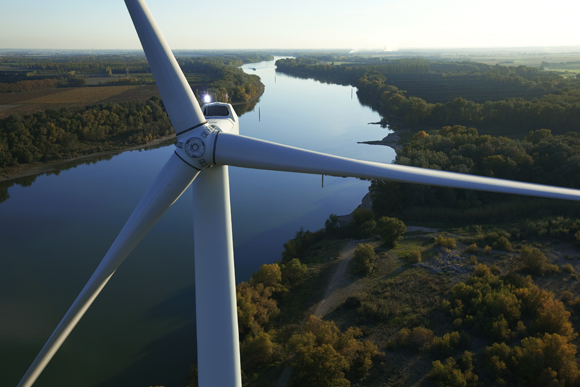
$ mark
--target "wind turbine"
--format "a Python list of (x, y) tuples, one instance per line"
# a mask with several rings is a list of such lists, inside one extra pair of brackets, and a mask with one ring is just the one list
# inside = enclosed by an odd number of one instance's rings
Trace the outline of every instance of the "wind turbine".
[(18, 386), (31, 386), (122, 262), (162, 215), (193, 182), (196, 309), (199, 385), (203, 387), (219, 387), (241, 386), (241, 382), (231, 220), (229, 194), (228, 165), (251, 168), (315, 174), (391, 180), (459, 188), (573, 200), (580, 200), (580, 191), (571, 189), (403, 166), (360, 161), (295, 148), (250, 138), (239, 135), (238, 119), (231, 105), (217, 103), (205, 105), (203, 112), (144, 1), (140, 0), (125, 0), (154, 76), (168, 115), (177, 134), (175, 151), (143, 197), (100, 264), (26, 373)]

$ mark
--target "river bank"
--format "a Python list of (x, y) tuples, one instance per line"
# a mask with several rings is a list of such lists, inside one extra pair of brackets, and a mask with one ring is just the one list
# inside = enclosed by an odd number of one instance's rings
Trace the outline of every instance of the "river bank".
[(66, 168), (67, 164), (76, 163), (104, 156), (113, 156), (128, 151), (151, 148), (171, 144), (175, 138), (175, 133), (152, 141), (146, 144), (125, 148), (119, 148), (101, 152), (97, 152), (73, 158), (45, 163), (38, 162), (30, 164), (25, 164), (7, 168), (0, 170), (0, 182), (4, 182), (16, 179), (40, 174), (59, 169)]
[(410, 129), (406, 128), (390, 133), (385, 137), (381, 140), (357, 142), (360, 143), (375, 145), (379, 145), (388, 146), (394, 149), (397, 154), (404, 146), (401, 142), (401, 138), (400, 135), (403, 133), (410, 132)]
[[(72, 158), (64, 159), (45, 163), (41, 162), (37, 162), (28, 164), (23, 164), (11, 167), (0, 169), (0, 182), (3, 182), (19, 178), (42, 174), (63, 167), (70, 163), (76, 163), (80, 161), (87, 160), (98, 157), (115, 155), (123, 152), (154, 147), (171, 143), (175, 138), (175, 133), (155, 140), (151, 141), (146, 144), (129, 147), (126, 148), (121, 146), (105, 151), (88, 154)], [(250, 104), (257, 101), (265, 93), (265, 87), (263, 84), (257, 95), (247, 101), (237, 102), (231, 103), (232, 106), (240, 106)], [(240, 112), (239, 117), (245, 113)]]

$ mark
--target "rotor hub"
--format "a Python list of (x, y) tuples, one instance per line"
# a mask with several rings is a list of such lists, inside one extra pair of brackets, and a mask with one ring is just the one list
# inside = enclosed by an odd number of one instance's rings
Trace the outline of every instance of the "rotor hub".
[(214, 146), (217, 136), (220, 131), (216, 126), (206, 123), (194, 129), (178, 135), (175, 143), (176, 147), (175, 152), (181, 160), (196, 169), (200, 170), (211, 167), (215, 164), (214, 155)]

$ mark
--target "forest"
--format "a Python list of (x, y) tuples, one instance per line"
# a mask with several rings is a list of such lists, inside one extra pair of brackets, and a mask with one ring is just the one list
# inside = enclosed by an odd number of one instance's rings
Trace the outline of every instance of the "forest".
[[(164, 109), (162, 101), (156, 96), (146, 101), (131, 101), (120, 103), (106, 103), (80, 107), (65, 107), (58, 110), (49, 109), (30, 115), (12, 115), (0, 120), (0, 175), (5, 168), (34, 163), (55, 161), (92, 153), (125, 148), (149, 142), (172, 134), (171, 126)], [(72, 87), (83, 87), (85, 79), (83, 75), (95, 71), (102, 73), (123, 71), (126, 76), (111, 78), (111, 84), (142, 84), (141, 76), (132, 76), (133, 72), (149, 72), (145, 59), (140, 57), (118, 58), (67, 57), (48, 60), (2, 57), (0, 63), (33, 70), (21, 80), (0, 84), (0, 92), (16, 93), (45, 88)], [(260, 60), (262, 56), (250, 55), (190, 58), (179, 58), (179, 63), (188, 78), (205, 80), (202, 84), (191, 82), (192, 87), (200, 100), (202, 90), (211, 94), (215, 99), (235, 103), (247, 102), (258, 97), (263, 91), (263, 86), (256, 75), (245, 74), (238, 66), (250, 60)], [(85, 87), (88, 93), (100, 86)]]
[[(373, 209), (357, 208), (346, 221), (331, 213), (323, 229), (315, 232), (300, 230), (285, 244), (280, 263), (265, 265), (248, 281), (237, 286), (244, 386), (274, 386), (286, 365), (292, 369), (289, 386), (385, 386), (390, 385), (453, 386), (575, 386), (580, 384), (577, 352), (580, 304), (577, 262), (580, 258), (580, 206), (568, 202), (374, 180), (369, 188)], [(570, 187), (580, 188), (577, 82), (539, 76), (537, 69), (504, 70), (528, 80), (522, 84), (538, 95), (516, 93), (517, 99), (470, 101), (458, 94), (443, 102), (427, 102), (388, 83), (397, 74), (406, 74), (401, 61), (386, 74), (363, 65), (366, 59), (346, 65), (318, 64), (348, 59), (334, 56), (283, 61), (298, 64), (289, 74), (357, 86), (360, 99), (374, 106), (388, 123), (402, 119), (410, 132), (396, 158), (398, 164)], [(335, 309), (321, 319), (311, 313), (321, 298), (321, 284), (327, 283), (339, 264), (336, 257), (345, 244), (358, 243), (349, 266), (350, 295), (340, 300)], [(478, 71), (497, 93), (512, 82), (484, 76), (496, 66), (457, 63), (440, 66), (437, 71)], [(438, 66), (423, 60), (408, 61), (408, 76), (423, 77)], [(408, 231), (409, 222), (437, 227)], [(491, 136), (486, 125), (500, 127), (503, 136)], [(396, 65), (375, 59), (372, 66)], [(416, 121), (412, 121), (421, 110), (429, 112)]]
[[(285, 244), (281, 262), (263, 265), (248, 281), (237, 285), (238, 313), (244, 386), (268, 386), (276, 383), (285, 367), (291, 368), (290, 386), (377, 386), (396, 385), (447, 386), (576, 386), (580, 381), (580, 371), (576, 360), (580, 299), (576, 294), (578, 287), (577, 267), (580, 220), (563, 218), (511, 224), (509, 231), (500, 225), (472, 225), (443, 232), (432, 231), (409, 233), (404, 221), (360, 208), (353, 213), (350, 222), (341, 224), (335, 215), (330, 216), (324, 229), (314, 232), (300, 230)], [(334, 257), (352, 239), (358, 243), (349, 266), (349, 290), (324, 319), (311, 313), (324, 293), (321, 285), (329, 281), (339, 263)], [(576, 255), (553, 256), (554, 248), (572, 252)], [(194, 369), (188, 386), (196, 386)]]
[[(389, 67), (395, 64), (361, 66), (316, 64), (316, 59), (288, 59), (277, 61), (278, 70), (295, 76), (312, 77), (318, 80), (357, 86), (359, 99), (379, 111), (385, 124), (394, 121), (393, 117), (400, 119), (407, 126), (417, 127), (421, 125), (433, 129), (456, 125), (476, 126), (480, 131), (495, 135), (524, 136), (531, 130), (550, 129), (556, 134), (580, 130), (580, 78), (568, 79), (556, 74), (541, 72), (537, 69), (524, 66), (512, 67), (465, 63), (424, 63), (438, 69), (424, 74), (417, 70), (425, 60), (400, 60), (397, 72), (389, 73)], [(399, 89), (404, 84), (407, 90)], [(403, 76), (406, 83), (400, 82)]]
[[(289, 386), (378, 386), (397, 385), (446, 386), (580, 386), (580, 372), (576, 357), (580, 324), (579, 269), (580, 251), (580, 206), (568, 202), (374, 180), (369, 189), (373, 208), (357, 208), (346, 221), (332, 213), (320, 231), (299, 230), (285, 245), (279, 262), (263, 265), (249, 280), (236, 285), (243, 379), (244, 386), (273, 386), (287, 367), (291, 370)], [(580, 188), (580, 80), (525, 66), (514, 67), (420, 59), (359, 58), (350, 56), (330, 55), (278, 61), (278, 72), (357, 87), (359, 99), (380, 112), (384, 124), (408, 133), (395, 160), (396, 164)], [(142, 144), (171, 134), (171, 128), (159, 97), (146, 100), (50, 110), (29, 115), (16, 115), (0, 120), (0, 167), (65, 159), (78, 155)], [(3, 65), (10, 63), (30, 75), (3, 74), (16, 93), (35, 88), (82, 87), (86, 75), (100, 73), (119, 84), (141, 84), (151, 78), (142, 59), (109, 58), (99, 63), (63, 60), (27, 62), (21, 58), (1, 59)], [(263, 92), (258, 78), (241, 74), (236, 68), (246, 58), (202, 58), (178, 58), (191, 83), (221, 97), (229, 96), (233, 101), (249, 101)], [(340, 262), (337, 258), (348, 243), (357, 245), (347, 272), (348, 292), (323, 318), (313, 311)], [(197, 386), (194, 365), (187, 386)]]

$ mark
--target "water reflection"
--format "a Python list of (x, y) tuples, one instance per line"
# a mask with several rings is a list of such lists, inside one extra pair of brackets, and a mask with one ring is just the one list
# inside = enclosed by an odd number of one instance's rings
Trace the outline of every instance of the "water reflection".
[[(39, 173), (12, 179), (0, 181), (0, 203), (10, 198), (8, 191), (12, 186), (17, 185), (24, 187), (31, 186), (39, 176), (58, 176), (63, 171), (64, 171), (76, 168), (81, 165), (89, 165), (96, 164), (102, 161), (109, 160), (123, 152), (111, 152), (106, 154), (96, 155), (91, 155), (85, 156), (76, 160), (64, 161), (46, 165), (46, 170)], [(165, 147), (175, 142), (174, 137), (158, 144), (146, 146), (136, 150), (138, 152)]]
[[(173, 151), (170, 146), (81, 161), (38, 176), (6, 182), (3, 192), (11, 197), (0, 204), (0, 361), (4, 365), (0, 378), (0, 385), (15, 385), (23, 374), (104, 255), (142, 196)], [(187, 190), (152, 229), (122, 265), (39, 379), (36, 385), (54, 387), (141, 385), (178, 385), (184, 382), (191, 362), (195, 360), (194, 275), (191, 211), (195, 207)], [(232, 168), (230, 172), (233, 229), (237, 280), (245, 280), (261, 265), (279, 259), (283, 244), (301, 227), (312, 230), (321, 228), (330, 213), (344, 214), (353, 211), (367, 191), (368, 182), (327, 176), (321, 189), (321, 176)], [(391, 148), (365, 145), (357, 142), (383, 138), (389, 131), (367, 123), (379, 121), (378, 114), (351, 97), (351, 88), (289, 77), (275, 72), (272, 61), (255, 70), (266, 86), (265, 94), (246, 108), (256, 107), (240, 117), (241, 134), (262, 139), (363, 160), (389, 162), (395, 156)]]

